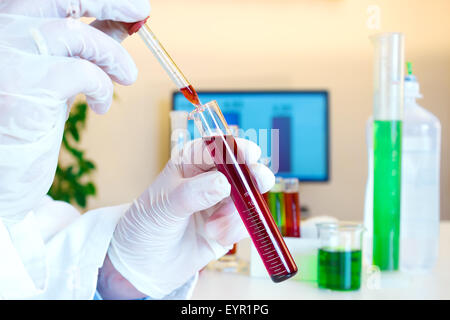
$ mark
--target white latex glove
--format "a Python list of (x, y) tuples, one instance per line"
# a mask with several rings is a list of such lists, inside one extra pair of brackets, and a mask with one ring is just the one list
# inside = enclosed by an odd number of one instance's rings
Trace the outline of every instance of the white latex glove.
[[(201, 140), (197, 139), (188, 144), (180, 154), (171, 159), (153, 184), (136, 200), (117, 225), (108, 253), (114, 267), (141, 292), (154, 298), (162, 298), (186, 282), (211, 260), (221, 257), (230, 249), (232, 245), (248, 235), (230, 197), (230, 185), (224, 175), (214, 169), (214, 165)], [(261, 192), (266, 192), (273, 186), (275, 179), (271, 171), (257, 161), (262, 153), (257, 145), (247, 140), (237, 139), (238, 145), (245, 155), (245, 159)], [(204, 161), (196, 162), (191, 160), (203, 154)], [(200, 163), (195, 165), (190, 163)]]
[[(91, 16), (101, 20), (106, 19), (129, 22), (142, 20), (148, 15), (150, 9), (148, 0), (0, 0), (0, 218), (7, 223), (14, 223), (21, 220), (28, 211), (32, 210), (47, 192), (52, 183), (57, 163), (60, 145), (69, 107), (75, 96), (80, 93), (84, 93), (91, 108), (98, 113), (105, 113), (111, 104), (113, 91), (112, 80), (124, 85), (132, 84), (137, 76), (137, 69), (132, 59), (123, 47), (105, 33), (68, 16)], [(105, 31), (118, 34), (125, 34), (111, 27)], [(106, 25), (108, 21), (103, 21), (100, 25)]]

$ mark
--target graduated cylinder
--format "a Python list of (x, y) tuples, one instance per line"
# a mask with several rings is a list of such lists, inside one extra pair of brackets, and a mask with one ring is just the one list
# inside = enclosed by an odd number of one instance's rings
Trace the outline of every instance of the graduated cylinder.
[(373, 125), (374, 131), (374, 183), (373, 206), (373, 264), (377, 266), (382, 270), (397, 270), (399, 266), (401, 181), (402, 121), (403, 114), (404, 38), (401, 33), (383, 33), (371, 37), (375, 50), (374, 91), (374, 100), (373, 109), (374, 121)]

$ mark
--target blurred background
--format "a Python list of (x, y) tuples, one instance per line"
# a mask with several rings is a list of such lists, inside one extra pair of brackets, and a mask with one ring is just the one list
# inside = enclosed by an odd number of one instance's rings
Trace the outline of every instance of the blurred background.
[[(418, 102), (437, 116), (442, 124), (441, 189), (441, 219), (450, 219), (450, 169), (449, 165), (450, 83), (450, 0), (423, 1), (419, 0), (212, 0), (153, 0), (149, 25), (186, 75), (198, 90), (328, 90), (330, 107), (330, 180), (325, 183), (300, 183), (300, 200), (309, 207), (312, 216), (331, 215), (344, 220), (362, 220), (367, 173), (366, 122), (372, 112), (373, 80), (373, 48), (368, 38), (372, 34), (385, 31), (404, 32), (406, 42), (406, 61), (412, 61), (424, 98)], [(116, 86), (116, 99), (107, 115), (99, 116), (89, 111), (86, 127), (82, 135), (81, 147), (97, 167), (92, 176), (97, 188), (97, 196), (88, 201), (87, 209), (113, 205), (131, 201), (146, 189), (169, 159), (170, 149), (170, 114), (174, 85), (137, 35), (125, 40), (124, 45), (133, 57), (139, 69), (138, 81), (131, 87)]]

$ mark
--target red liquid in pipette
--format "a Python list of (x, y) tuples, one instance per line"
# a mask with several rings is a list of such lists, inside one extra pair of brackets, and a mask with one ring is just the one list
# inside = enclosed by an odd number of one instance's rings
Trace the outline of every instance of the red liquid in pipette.
[[(225, 175), (231, 185), (231, 197), (266, 268), (271, 278), (275, 282), (281, 282), (293, 276), (297, 273), (297, 267), (281, 235), (269, 209), (263, 197), (257, 188), (249, 169), (243, 160), (243, 157), (239, 154), (235, 140), (230, 134), (225, 136), (215, 136), (203, 138), (206, 146), (214, 161), (218, 170)], [(237, 159), (238, 164), (232, 160)]]
[[(193, 104), (198, 107), (201, 105), (198, 95), (194, 88), (190, 85), (185, 87), (180, 89), (180, 90), (187, 100), (191, 102)], [(123, 23), (124, 26), (128, 32), (129, 36), (139, 31), (144, 25), (148, 19), (149, 17), (145, 18), (147, 19), (134, 23)], [(179, 74), (182, 72), (175, 67), (176, 71), (177, 69)], [(151, 34), (151, 32), (148, 28), (148, 32), (150, 32)], [(167, 58), (171, 58), (169, 57), (167, 56)], [(162, 49), (164, 48), (159, 48)]]
[(201, 104), (197, 93), (193, 87), (192, 86), (192, 85), (187, 86), (189, 87), (185, 87), (181, 89), (180, 90), (182, 94), (183, 94), (186, 99), (196, 106), (200, 106)]

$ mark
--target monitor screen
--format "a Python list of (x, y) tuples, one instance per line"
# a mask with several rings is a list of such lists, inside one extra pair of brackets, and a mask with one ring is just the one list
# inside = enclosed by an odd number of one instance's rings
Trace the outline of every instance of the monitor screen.
[[(303, 181), (329, 181), (329, 136), (328, 95), (327, 91), (213, 91), (198, 91), (200, 99), (203, 103), (213, 100), (217, 101), (229, 125), (237, 125), (241, 131), (267, 129), (270, 136), (274, 131), (269, 129), (278, 129), (279, 149), (279, 156), (276, 175), (283, 177), (296, 177)], [(173, 96), (173, 110), (192, 111), (193, 106), (177, 91)], [(198, 137), (199, 134), (192, 121), (189, 121), (188, 129), (192, 137)]]

